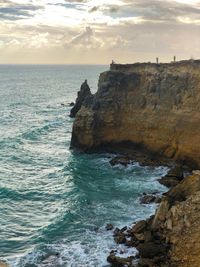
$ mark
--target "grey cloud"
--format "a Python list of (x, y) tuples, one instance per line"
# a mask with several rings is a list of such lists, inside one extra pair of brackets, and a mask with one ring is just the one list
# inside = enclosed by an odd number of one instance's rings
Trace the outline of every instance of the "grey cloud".
[(95, 6), (93, 7), (88, 11), (92, 13), (93, 12), (95, 12), (99, 10), (101, 8), (99, 6)]
[(88, 2), (88, 0), (65, 0), (66, 3), (84, 3)]
[(164, 1), (160, 0), (142, 0), (138, 1), (134, 0), (124, 0), (124, 6), (120, 7), (118, 11), (119, 15), (123, 17), (130, 16), (137, 17), (135, 16), (140, 16), (144, 18), (146, 20), (158, 22), (158, 21), (162, 22), (169, 21), (176, 21), (178, 16), (184, 16), (196, 18), (200, 19), (200, 10), (199, 6), (194, 6), (186, 4), (176, 2), (168, 0)]
[(104, 13), (117, 13), (119, 9), (120, 8), (116, 5), (103, 5), (99, 6), (95, 6), (93, 7), (89, 10), (90, 13), (98, 11), (102, 11)]
[(124, 5), (111, 5), (107, 4), (99, 6), (95, 6), (88, 11), (93, 12), (100, 11), (107, 15), (109, 15), (114, 18), (119, 18), (142, 17), (144, 21), (147, 21), (156, 23), (160, 22), (165, 23), (177, 22), (177, 17), (187, 17), (198, 20), (200, 19), (200, 5), (195, 6), (187, 4), (180, 3), (170, 0), (123, 0)]
[(7, 20), (17, 20), (26, 18), (31, 17), (34, 15), (33, 12), (43, 8), (44, 7), (42, 7), (38, 5), (25, 5), (13, 3), (12, 1), (2, 0), (0, 0), (1, 2), (7, 4), (5, 7), (0, 7), (0, 19)]

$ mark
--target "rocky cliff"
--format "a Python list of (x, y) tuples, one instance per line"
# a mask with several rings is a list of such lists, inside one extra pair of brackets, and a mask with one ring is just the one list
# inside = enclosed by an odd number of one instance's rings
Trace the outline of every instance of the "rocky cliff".
[(147, 63), (127, 65), (122, 65), (112, 64), (110, 70), (100, 75), (97, 93), (84, 102), (81, 108), (77, 114), (74, 121), (71, 145), (74, 148), (79, 148), (85, 150), (89, 150), (108, 146), (111, 144), (118, 144), (126, 142), (142, 147), (153, 153), (165, 156), (190, 165), (196, 167), (200, 165), (200, 61), (183, 61), (179, 62), (166, 64), (155, 64)]
[(170, 263), (169, 266), (188, 267), (200, 267), (200, 258), (199, 254), (200, 248), (200, 227), (199, 223), (200, 217), (199, 207), (200, 199), (200, 171), (194, 171), (191, 175), (187, 177), (175, 187), (170, 190), (163, 198), (161, 203), (156, 213), (151, 225), (151, 229), (153, 233), (159, 233), (163, 238), (164, 244), (169, 244), (169, 248), (168, 255), (170, 259)]
[(200, 171), (194, 171), (193, 173), (185, 178), (177, 185), (171, 189), (164, 195), (160, 204), (155, 214), (145, 221), (143, 220), (138, 222), (134, 225), (127, 232), (125, 227), (117, 232), (114, 237), (116, 241), (123, 243), (128, 246), (132, 246), (136, 247), (139, 253), (136, 262), (134, 257), (129, 257), (127, 258), (116, 256), (114, 251), (111, 251), (108, 260), (111, 264), (112, 267), (122, 267), (126, 266), (131, 267), (200, 267), (200, 258), (199, 254), (200, 248), (200, 226), (199, 222), (200, 218), (199, 206), (200, 200)]
[(87, 83), (87, 80), (85, 80), (85, 81), (81, 86), (80, 90), (78, 91), (76, 101), (72, 108), (70, 112), (70, 117), (74, 118), (84, 102), (88, 98), (92, 95), (89, 87)]

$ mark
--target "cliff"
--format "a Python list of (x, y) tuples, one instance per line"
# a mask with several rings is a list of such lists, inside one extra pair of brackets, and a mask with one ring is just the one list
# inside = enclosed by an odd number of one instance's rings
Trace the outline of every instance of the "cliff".
[(175, 187), (170, 190), (164, 197), (156, 213), (152, 223), (151, 228), (153, 232), (161, 234), (164, 239), (165, 244), (169, 244), (170, 248), (168, 253), (170, 260), (170, 266), (191, 267), (200, 267), (200, 259), (199, 255), (200, 245), (199, 239), (200, 227), (199, 223), (200, 217), (199, 207), (200, 199), (200, 171), (194, 171), (191, 175), (187, 177)]
[(199, 253), (200, 247), (200, 227), (199, 223), (200, 217), (199, 207), (200, 199), (200, 171), (195, 171), (190, 175), (188, 176), (164, 195), (160, 204), (155, 214), (145, 221), (139, 221), (126, 232), (122, 229), (117, 231), (117, 240), (118, 240), (128, 246), (135, 246), (140, 254), (136, 257), (138, 261), (134, 261), (134, 257), (122, 258), (115, 255), (114, 251), (111, 251), (108, 260), (111, 264), (112, 267), (121, 266), (136, 267), (200, 267), (200, 261)]
[(200, 65), (200, 61), (182, 61), (177, 63), (162, 64), (140, 63), (128, 65), (122, 65), (112, 64), (110, 70), (100, 75), (97, 93), (84, 102), (79, 111), (76, 115), (73, 127), (71, 147), (82, 149), (86, 151), (99, 148), (105, 148), (112, 144), (121, 144), (125, 142), (144, 148), (152, 153), (162, 155), (184, 163), (190, 164), (193, 168), (200, 166)]

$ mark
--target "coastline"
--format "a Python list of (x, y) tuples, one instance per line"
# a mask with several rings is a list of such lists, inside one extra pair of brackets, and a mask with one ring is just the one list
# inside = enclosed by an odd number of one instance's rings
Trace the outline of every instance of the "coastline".
[[(128, 65), (113, 64), (108, 72), (104, 72), (100, 75), (98, 92), (94, 95), (86, 96), (75, 116), (72, 133), (71, 148), (78, 149), (88, 153), (99, 151), (106, 151), (120, 153), (110, 164), (120, 163), (125, 166), (133, 160), (138, 161), (143, 165), (160, 166), (164, 164), (172, 169), (178, 165), (186, 174), (179, 177), (175, 181), (171, 172), (163, 180), (171, 189), (163, 195), (161, 202), (154, 215), (145, 221), (141, 221), (127, 231), (127, 228), (119, 229), (114, 234), (114, 238), (125, 244), (129, 241), (128, 246), (136, 247), (139, 252), (137, 258), (131, 257), (124, 259), (116, 256), (112, 250), (108, 259), (113, 267), (119, 266), (174, 267), (199, 267), (199, 257), (191, 257), (193, 248), (190, 239), (189, 232), (194, 238), (194, 252), (198, 251), (198, 231), (191, 230), (195, 218), (199, 217), (200, 213), (195, 214), (200, 192), (200, 172), (191, 170), (199, 169), (200, 159), (198, 144), (199, 137), (198, 132), (200, 108), (196, 101), (200, 97), (199, 86), (200, 61), (193, 60), (164, 64), (139, 63)], [(183, 250), (182, 245), (183, 239), (188, 241), (187, 254)]]

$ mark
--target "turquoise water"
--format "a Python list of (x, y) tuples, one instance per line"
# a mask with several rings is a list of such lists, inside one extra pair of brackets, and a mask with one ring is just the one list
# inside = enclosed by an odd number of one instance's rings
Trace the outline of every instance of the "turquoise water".
[(142, 206), (137, 199), (142, 192), (162, 191), (166, 190), (155, 180), (166, 172), (166, 168), (145, 168), (136, 163), (125, 168), (119, 166), (111, 167), (108, 161), (115, 155), (107, 154), (96, 154), (92, 155), (74, 154), (69, 149), (72, 124), (73, 120), (68, 116), (71, 107), (60, 105), (74, 101), (81, 82), (87, 78), (93, 92), (96, 92), (99, 73), (107, 69), (107, 66), (0, 66), (0, 206), (0, 259), (6, 260), (14, 267), (59, 266), (76, 267), (98, 267), (109, 266), (106, 260), (109, 251), (116, 247), (111, 234), (105, 230), (105, 224), (112, 223), (118, 227), (131, 224), (137, 220), (149, 216), (155, 209), (155, 205)]

